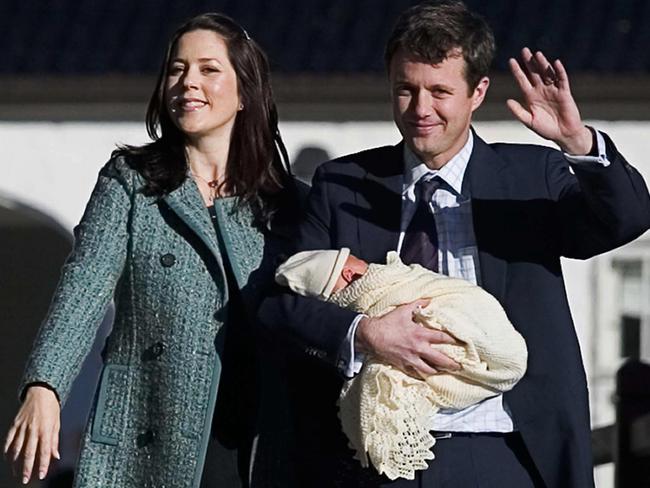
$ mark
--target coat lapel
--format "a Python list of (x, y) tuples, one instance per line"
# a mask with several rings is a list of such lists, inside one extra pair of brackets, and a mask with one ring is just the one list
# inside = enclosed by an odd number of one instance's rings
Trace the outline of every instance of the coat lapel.
[(215, 200), (215, 209), (218, 225), (234, 276), (240, 289), (246, 286), (252, 273), (261, 267), (265, 249), (265, 238), (262, 232), (253, 225), (254, 217), (248, 204), (237, 207), (238, 201), (234, 198)]
[(508, 198), (508, 188), (505, 169), (507, 165), (485, 142), (474, 133), (474, 147), (468, 165), (463, 183), (462, 193), (471, 195), (475, 235), (479, 252), (479, 259), (481, 275), (481, 286), (502, 303), (505, 297), (507, 264), (506, 258), (503, 254), (504, 247), (502, 241), (506, 235), (504, 227), (507, 223), (499, 211), (499, 202)]
[[(266, 253), (272, 252), (266, 242), (264, 234), (253, 226), (253, 213), (246, 204), (236, 208), (237, 200), (233, 198), (215, 200), (215, 211), (217, 218), (217, 225), (220, 231), (231, 268), (238, 286), (242, 289), (247, 285), (253, 272), (262, 266), (262, 261)], [(222, 255), (215, 231), (215, 227), (205, 206), (197, 186), (191, 178), (187, 178), (180, 187), (163, 197), (163, 201), (202, 242), (215, 258), (223, 276), (225, 277), (225, 270)]]
[(364, 181), (361, 186), (363, 190), (356, 193), (356, 203), (361, 212), (358, 221), (358, 236), (362, 257), (371, 262), (384, 262), (388, 250), (396, 250), (399, 238), (402, 200), (401, 196), (403, 184), (403, 143), (387, 148), (385, 154), (372, 161), (363, 163), (366, 170)]
[(187, 177), (181, 186), (163, 197), (163, 200), (168, 206), (202, 241), (217, 260), (220, 266), (223, 267), (220, 253), (213, 226), (208, 211), (204, 205), (203, 200), (197, 187), (193, 180)]

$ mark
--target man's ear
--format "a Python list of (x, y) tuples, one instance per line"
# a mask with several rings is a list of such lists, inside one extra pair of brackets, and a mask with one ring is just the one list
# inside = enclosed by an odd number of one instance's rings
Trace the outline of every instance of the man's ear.
[(479, 108), (483, 101), (485, 97), (489, 87), (490, 83), (490, 79), (486, 76), (479, 81), (473, 92), (471, 96), (472, 100), (472, 112)]

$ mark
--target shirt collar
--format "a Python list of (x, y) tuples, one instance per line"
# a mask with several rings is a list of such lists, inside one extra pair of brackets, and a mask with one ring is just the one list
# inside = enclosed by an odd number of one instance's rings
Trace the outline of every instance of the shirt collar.
[(470, 129), (467, 142), (460, 151), (447, 162), (443, 167), (438, 170), (430, 170), (408, 146), (404, 143), (404, 180), (403, 195), (406, 195), (409, 191), (423, 176), (428, 175), (437, 176), (450, 186), (456, 193), (461, 194), (462, 183), (467, 166), (473, 149), (474, 137)]

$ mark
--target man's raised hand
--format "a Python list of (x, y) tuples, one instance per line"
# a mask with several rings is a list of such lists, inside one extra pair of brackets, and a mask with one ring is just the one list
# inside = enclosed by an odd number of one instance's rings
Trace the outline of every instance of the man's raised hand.
[(528, 48), (523, 48), (520, 62), (511, 57), (509, 64), (512, 73), (522, 93), (523, 98), (521, 103), (512, 99), (507, 100), (507, 105), (517, 119), (540, 136), (556, 143), (564, 152), (574, 155), (587, 155), (592, 147), (592, 133), (583, 123), (576, 103), (571, 93), (568, 76), (560, 60), (550, 63), (540, 50), (533, 54)]

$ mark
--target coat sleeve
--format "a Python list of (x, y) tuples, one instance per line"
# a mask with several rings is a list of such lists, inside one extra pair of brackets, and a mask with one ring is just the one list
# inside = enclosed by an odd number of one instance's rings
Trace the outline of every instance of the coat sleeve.
[[(306, 353), (333, 365), (337, 366), (339, 351), (356, 313), (341, 308), (335, 305), (311, 298), (301, 297), (277, 285), (267, 298), (263, 301), (259, 311), (260, 324), (275, 334), (279, 334), (286, 340), (293, 342)], [(331, 234), (333, 230), (331, 199), (328, 190), (326, 167), (321, 166), (314, 176), (312, 188), (307, 199), (307, 208), (304, 217), (298, 226), (298, 238), (293, 252), (317, 249), (331, 249), (333, 245)]]
[(563, 257), (585, 259), (610, 250), (627, 243), (644, 233), (650, 226), (650, 197), (647, 186), (639, 172), (628, 163), (618, 151), (609, 137), (603, 134), (606, 142), (606, 153), (610, 163), (608, 167), (596, 164), (571, 165), (572, 173), (566, 161), (558, 152), (552, 152), (547, 160), (547, 185), (551, 198), (558, 203), (556, 218), (560, 223), (560, 250)]
[(32, 383), (45, 383), (55, 391), (62, 405), (68, 396), (72, 383), (93, 343), (100, 323), (113, 296), (117, 281), (122, 273), (127, 253), (128, 233), (127, 229), (131, 204), (129, 177), (130, 171), (122, 159), (112, 159), (101, 171), (80, 223), (74, 228), (74, 246), (62, 269), (61, 276), (47, 315), (36, 337), (20, 386), (20, 397), (24, 394), (25, 387)]

